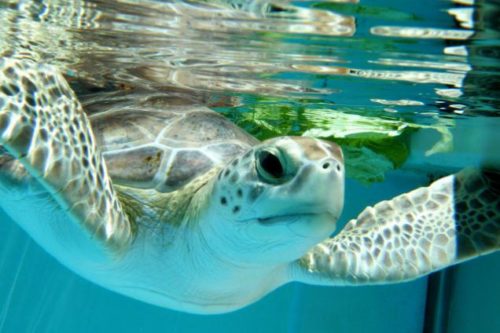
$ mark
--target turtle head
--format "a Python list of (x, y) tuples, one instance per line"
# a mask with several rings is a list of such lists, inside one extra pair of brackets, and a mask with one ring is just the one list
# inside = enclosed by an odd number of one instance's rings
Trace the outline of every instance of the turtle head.
[(215, 216), (211, 220), (218, 224), (217, 228), (229, 243), (227, 251), (241, 257), (237, 260), (287, 262), (299, 258), (311, 247), (331, 234), (335, 229), (336, 222), (342, 210), (344, 197), (344, 169), (342, 151), (336, 144), (311, 138), (301, 137), (281, 137), (266, 141), (254, 147), (241, 157), (235, 159), (218, 174), (212, 193), (214, 198), (210, 210)]

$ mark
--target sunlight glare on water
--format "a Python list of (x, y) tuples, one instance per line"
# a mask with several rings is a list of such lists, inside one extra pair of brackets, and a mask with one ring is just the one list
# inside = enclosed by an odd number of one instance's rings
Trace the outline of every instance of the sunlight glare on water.
[[(377, 109), (381, 98), (388, 104), (401, 106), (400, 100), (410, 100), (409, 106), (428, 104), (445, 95), (459, 96), (466, 73), (471, 69), (467, 56), (469, 40), (474, 33), (470, 7), (453, 8), (453, 2), (438, 2), (442, 7), (427, 11), (425, 3), (405, 13), (406, 4), (390, 9), (354, 1), (313, 2), (217, 1), (176, 2), (172, 1), (47, 1), (6, 5), (0, 15), (12, 25), (4, 25), (2, 54), (20, 53), (31, 58), (59, 64), (75, 75), (100, 83), (119, 82), (158, 88), (172, 85), (179, 88), (228, 93), (245, 93), (293, 98), (309, 97), (333, 104), (344, 95), (353, 93), (363, 98), (356, 103)], [(346, 90), (351, 86), (377, 85), (365, 92)], [(418, 93), (408, 91), (407, 84), (420, 84)], [(393, 92), (380, 88), (390, 85)], [(394, 90), (404, 90), (395, 96)]]
[[(215, 108), (261, 139), (279, 135), (313, 135), (337, 141), (347, 146), (348, 165), (359, 155), (375, 154), (391, 167), (399, 167), (409, 159), (408, 131), (427, 130), (434, 133), (433, 139), (414, 154), (417, 162), (432, 154), (468, 151), (467, 145), (453, 145), (453, 130), (461, 120), (474, 115), (484, 117), (497, 115), (498, 97), (489, 93), (498, 79), (498, 47), (493, 17), (498, 7), (489, 3), (475, 5), (473, 1), (423, 1), (413, 7), (407, 2), (341, 0), (325, 1), (232, 1), (228, 0), (200, 1), (59, 1), (4, 1), (0, 12), (1, 26), (0, 54), (20, 56), (58, 65), (80, 93), (117, 89), (149, 89), (179, 96), (193, 103), (203, 103)], [(336, 131), (335, 126), (359, 121), (379, 126), (378, 137), (374, 138), (372, 128), (360, 125), (356, 133)], [(381, 157), (380, 134), (384, 142), (396, 142), (405, 148)], [(467, 127), (474, 132), (475, 121), (467, 121)], [(355, 144), (349, 139), (356, 136), (364, 142)], [(359, 179), (355, 170), (351, 175)], [(478, 163), (471, 157), (470, 164)]]

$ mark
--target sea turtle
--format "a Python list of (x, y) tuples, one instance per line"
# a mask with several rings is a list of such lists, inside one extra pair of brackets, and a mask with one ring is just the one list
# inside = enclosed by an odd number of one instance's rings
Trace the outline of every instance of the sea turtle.
[(145, 95), (110, 99), (103, 103), (89, 104), (86, 113), (62, 75), (52, 66), (4, 57), (0, 62), (0, 144), (4, 147), (0, 156), (0, 206), (46, 250), (70, 269), (90, 280), (112, 290), (159, 306), (196, 313), (220, 313), (238, 309), (259, 299), (279, 286), (292, 281), (324, 285), (355, 285), (391, 283), (409, 280), (474, 257), (498, 250), (500, 246), (500, 183), (498, 171), (490, 169), (470, 169), (438, 180), (430, 185), (367, 208), (334, 237), (330, 238), (342, 210), (344, 197), (344, 168), (341, 148), (333, 143), (305, 137), (279, 137), (260, 143), (216, 113), (200, 107), (174, 107), (175, 111), (162, 109), (165, 103), (161, 96)]

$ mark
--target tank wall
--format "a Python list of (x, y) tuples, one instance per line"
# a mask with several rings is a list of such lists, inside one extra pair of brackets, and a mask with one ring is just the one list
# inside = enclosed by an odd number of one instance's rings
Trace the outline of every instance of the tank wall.
[(500, 252), (459, 265), (454, 272), (451, 282), (449, 305), (447, 323), (447, 333), (500, 332), (500, 256)]

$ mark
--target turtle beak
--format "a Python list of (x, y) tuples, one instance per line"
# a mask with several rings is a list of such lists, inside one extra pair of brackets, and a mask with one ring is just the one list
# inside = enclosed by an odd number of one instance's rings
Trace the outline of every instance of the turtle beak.
[(304, 206), (310, 207), (314, 213), (329, 214), (337, 220), (342, 211), (344, 203), (344, 192), (345, 172), (343, 154), (341, 149), (336, 143), (305, 137), (293, 137), (293, 140), (302, 152), (300, 159), (302, 165), (296, 176), (290, 184), (289, 190), (298, 196), (298, 200), (302, 202)]

